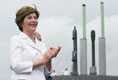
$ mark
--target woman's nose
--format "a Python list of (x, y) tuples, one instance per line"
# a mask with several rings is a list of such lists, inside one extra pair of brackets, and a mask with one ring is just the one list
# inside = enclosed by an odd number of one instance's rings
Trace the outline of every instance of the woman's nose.
[(35, 22), (38, 20), (34, 18), (33, 19), (32, 17), (32, 21)]

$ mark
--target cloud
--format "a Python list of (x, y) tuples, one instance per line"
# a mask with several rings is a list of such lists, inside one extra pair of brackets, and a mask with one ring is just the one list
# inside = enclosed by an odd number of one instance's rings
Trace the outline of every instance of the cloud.
[[(55, 70), (59, 73), (57, 74), (61, 74), (61, 71), (64, 70), (65, 67), (71, 68), (71, 66), (69, 66), (73, 63), (71, 63), (72, 47), (72, 30), (74, 27), (72, 23), (73, 23), (73, 20), (69, 19), (71, 18), (65, 17), (59, 17), (61, 16), (56, 17), (52, 16), (54, 17), (45, 18), (39, 21), (39, 26), (37, 30), (37, 31), (41, 33), (43, 40), (49, 48), (51, 46), (57, 47), (58, 45), (62, 46), (62, 48), (57, 58), (53, 59), (53, 69), (57, 69)], [(67, 64), (65, 63), (68, 62)]]
[(117, 70), (118, 64), (116, 63), (118, 56), (117, 51), (118, 53), (118, 35), (117, 37), (118, 31), (118, 26), (117, 28), (118, 24), (118, 21), (117, 23), (118, 19), (118, 15), (113, 15), (115, 16), (108, 17), (106, 21), (107, 21), (106, 27), (106, 31), (107, 43), (107, 65), (108, 69), (107, 67), (108, 73), (108, 74), (113, 75), (118, 75), (118, 71)]
[[(52, 42), (56, 42), (61, 40), (64, 41), (65, 38), (69, 36), (67, 35), (71, 33), (68, 33), (72, 30), (69, 30), (73, 27), (72, 26), (73, 21), (67, 17), (48, 17), (50, 18), (45, 18), (39, 21), (39, 26), (37, 30), (38, 31), (44, 36), (41, 36), (45, 39), (46, 38), (47, 39), (46, 42), (51, 42), (52, 44), (56, 44)], [(66, 35), (68, 36), (63, 36)]]

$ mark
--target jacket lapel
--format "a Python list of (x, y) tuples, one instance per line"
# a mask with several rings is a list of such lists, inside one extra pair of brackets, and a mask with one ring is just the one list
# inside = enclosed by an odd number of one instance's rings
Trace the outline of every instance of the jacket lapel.
[(36, 41), (36, 45), (35, 42), (34, 44), (33, 41), (24, 33), (22, 31), (20, 35), (24, 42), (28, 45), (34, 49), (35, 49), (40, 52), (41, 52), (40, 49), (41, 48), (37, 46), (38, 43), (39, 44), (36, 38), (35, 37)]

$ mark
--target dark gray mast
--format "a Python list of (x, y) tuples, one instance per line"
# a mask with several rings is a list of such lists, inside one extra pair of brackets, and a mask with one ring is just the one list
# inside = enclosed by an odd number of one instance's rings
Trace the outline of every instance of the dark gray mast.
[(90, 67), (90, 74), (95, 75), (96, 73), (95, 58), (95, 31), (93, 29), (91, 32), (91, 36), (92, 48), (92, 67)]
[(91, 32), (91, 36), (92, 48), (92, 66), (95, 66), (95, 31), (93, 29)]
[(77, 60), (77, 31), (75, 26), (74, 25), (73, 35), (72, 40), (73, 38), (73, 48), (72, 57), (73, 67), (72, 71), (73, 70), (71, 74), (71, 75), (76, 76), (78, 75), (78, 71)]

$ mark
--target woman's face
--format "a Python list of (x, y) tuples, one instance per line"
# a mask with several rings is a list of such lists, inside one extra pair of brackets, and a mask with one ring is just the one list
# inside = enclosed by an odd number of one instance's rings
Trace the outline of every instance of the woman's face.
[(22, 26), (23, 30), (23, 32), (27, 31), (28, 32), (35, 32), (36, 29), (38, 24), (38, 20), (36, 14), (34, 13), (30, 13), (32, 14), (27, 15), (24, 19)]

